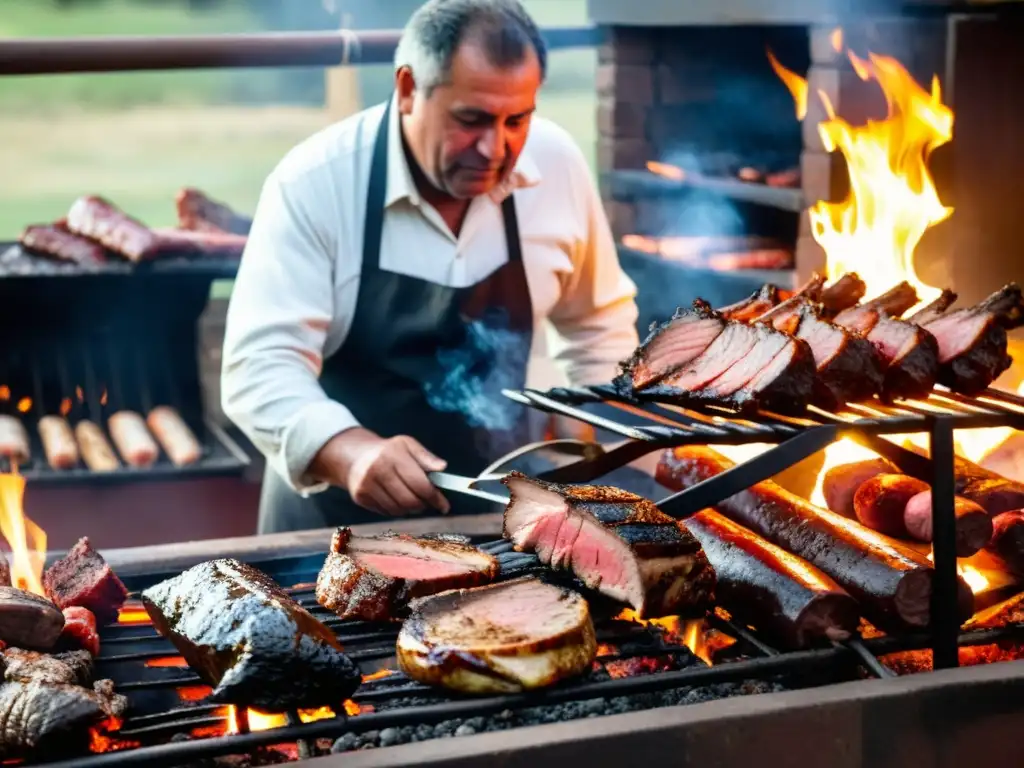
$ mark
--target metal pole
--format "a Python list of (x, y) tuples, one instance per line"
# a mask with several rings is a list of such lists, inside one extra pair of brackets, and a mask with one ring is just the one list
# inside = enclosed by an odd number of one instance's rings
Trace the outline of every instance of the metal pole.
[(934, 574), (931, 597), (931, 626), (934, 670), (958, 667), (958, 647), (959, 617), (958, 602), (959, 590), (955, 544), (954, 496), (955, 492), (953, 427), (951, 418), (939, 416), (933, 420), (930, 432), (930, 453), (933, 471), (932, 496)]

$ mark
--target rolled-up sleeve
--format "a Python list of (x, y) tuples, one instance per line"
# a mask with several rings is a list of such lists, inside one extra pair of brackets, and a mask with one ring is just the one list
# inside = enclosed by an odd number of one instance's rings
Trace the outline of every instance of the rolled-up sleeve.
[(337, 236), (322, 201), (331, 199), (323, 181), (311, 174), (283, 179), (275, 171), (263, 187), (229, 305), (224, 341), (221, 385), (223, 410), (265, 456), (270, 466), (298, 492), (311, 493), (327, 487), (307, 475), (309, 464), (322, 446), (339, 433), (358, 424), (352, 413), (342, 404), (328, 398), (318, 381), (324, 354), (325, 340), (335, 314), (333, 267)]
[(617, 373), (619, 362), (629, 357), (639, 343), (636, 325), (639, 313), (635, 302), (636, 286), (621, 267), (612, 234), (598, 194), (583, 157), (579, 156), (573, 164), (572, 176), (576, 213), (585, 223), (584, 236), (574, 245), (573, 270), (563, 286), (562, 294), (549, 319), (566, 342), (557, 357), (565, 364), (568, 377), (573, 384), (582, 386), (609, 382)]

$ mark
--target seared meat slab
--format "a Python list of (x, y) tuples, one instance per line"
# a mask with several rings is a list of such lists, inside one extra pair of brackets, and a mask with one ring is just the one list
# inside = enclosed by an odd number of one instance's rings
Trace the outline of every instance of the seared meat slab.
[(401, 671), (420, 682), (469, 693), (510, 693), (539, 688), (588, 671), (596, 654), (596, 638), (587, 603), (579, 594), (530, 577), (472, 589), (451, 591), (413, 601), (410, 616), (403, 625), (397, 641), (397, 657)]
[(933, 335), (915, 324), (883, 315), (878, 317), (867, 338), (876, 348), (887, 363), (881, 397), (886, 402), (901, 398), (925, 398), (930, 394), (939, 376), (939, 351), (937, 342)]
[(498, 572), (498, 560), (472, 546), (439, 538), (416, 538), (408, 535), (391, 533), (369, 537), (354, 536), (349, 528), (343, 526), (335, 532), (329, 553), (317, 580), (316, 597), (320, 604), (343, 618), (358, 618), (370, 621), (382, 621), (403, 616), (410, 600), (451, 589), (472, 587), (491, 582)]
[(214, 689), (210, 700), (273, 711), (336, 705), (350, 695), (360, 684), (359, 670), (343, 651), (334, 634), (259, 570), (231, 558), (205, 562), (142, 592), (142, 599), (157, 631), (170, 640), (192, 668)]
[(699, 543), (684, 526), (658, 509), (652, 502), (640, 496), (609, 486), (572, 486), (547, 483), (513, 472), (503, 480), (512, 494), (504, 516), (503, 536), (512, 541), (518, 551), (536, 552), (541, 561), (555, 568), (569, 569), (590, 588), (631, 606), (641, 618), (667, 615), (705, 604), (712, 596), (715, 576)]
[(128, 593), (127, 589), (103, 558), (91, 545), (88, 537), (83, 537), (68, 552), (65, 557), (54, 562), (43, 574), (43, 584), (48, 597), (61, 609), (73, 606), (83, 607), (91, 611), (99, 622), (107, 623), (116, 619), (120, 608), (126, 600)]
[(880, 296), (844, 310), (835, 317), (835, 324), (867, 334), (882, 315), (898, 318), (919, 302), (919, 298), (915, 289), (908, 282), (903, 281)]
[(3, 659), (6, 666), (4, 676), (5, 682), (19, 682), (23, 683), (36, 682), (86, 686), (91, 685), (93, 674), (93, 660), (91, 655), (85, 651), (75, 651), (53, 654), (42, 653), (15, 648), (9, 648), (3, 651)]
[(0, 640), (9, 645), (44, 650), (52, 648), (61, 634), (65, 621), (65, 617), (54, 603), (47, 599), (29, 592), (12, 587), (0, 586)]
[(760, 289), (741, 301), (717, 310), (726, 319), (742, 322), (749, 322), (763, 314), (778, 304), (781, 300), (778, 287), (772, 284), (765, 284)]

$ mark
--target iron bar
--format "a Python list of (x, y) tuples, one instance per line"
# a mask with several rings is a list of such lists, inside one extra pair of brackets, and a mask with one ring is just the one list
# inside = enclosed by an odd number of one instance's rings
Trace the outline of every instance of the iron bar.
[[(57, 38), (8, 39), (0, 42), (0, 75), (33, 75), (198, 69), (281, 67), (331, 67), (343, 64), (382, 64), (391, 63), (401, 30), (353, 30), (339, 29), (334, 31), (227, 34), (183, 36), (106, 36)], [(593, 47), (599, 44), (604, 34), (596, 26), (552, 27), (541, 31), (550, 50)]]
[(933, 661), (935, 669), (958, 667), (957, 641), (959, 630), (958, 580), (955, 543), (956, 529), (954, 510), (954, 497), (955, 491), (953, 425), (951, 417), (936, 417), (930, 431), (930, 453), (933, 465), (932, 494), (932, 515), (934, 571), (931, 599), (931, 614)]

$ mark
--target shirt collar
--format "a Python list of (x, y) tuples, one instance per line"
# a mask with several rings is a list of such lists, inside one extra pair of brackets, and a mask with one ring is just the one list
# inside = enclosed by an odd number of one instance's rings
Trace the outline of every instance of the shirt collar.
[[(392, 96), (391, 107), (388, 114), (388, 163), (385, 207), (389, 207), (400, 200), (407, 198), (415, 207), (421, 204), (421, 197), (415, 185), (403, 147), (400, 129), (400, 114), (397, 103), (397, 96)], [(542, 177), (539, 168), (529, 151), (529, 140), (509, 177), (487, 194), (496, 204), (500, 204), (508, 195), (518, 189), (535, 186), (540, 183)]]

